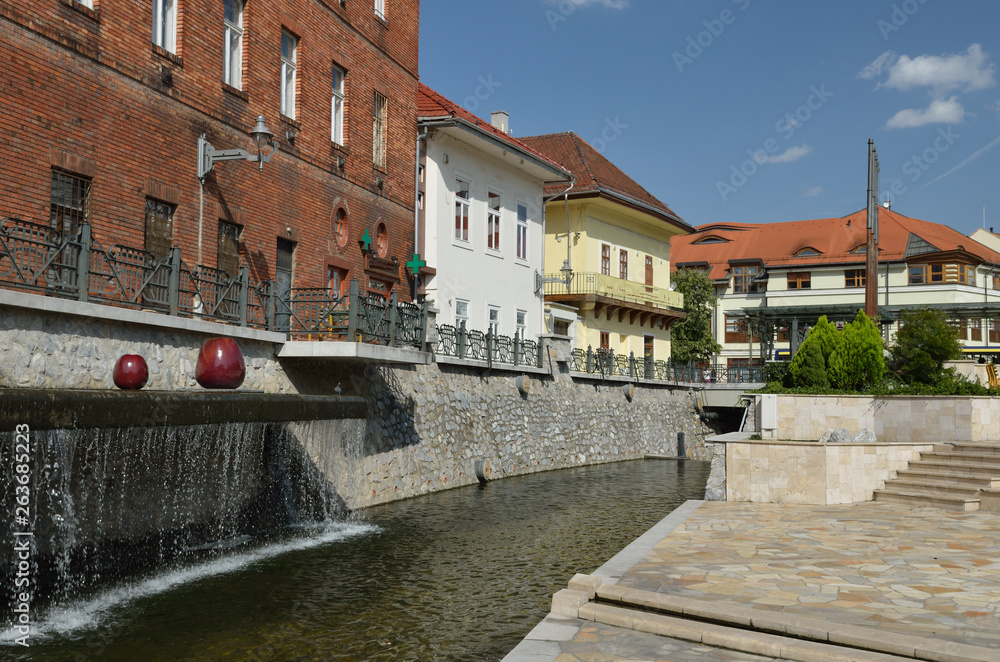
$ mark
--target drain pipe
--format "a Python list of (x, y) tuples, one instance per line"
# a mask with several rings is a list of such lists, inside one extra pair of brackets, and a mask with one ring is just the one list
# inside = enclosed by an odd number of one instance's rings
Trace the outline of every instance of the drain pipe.
[[(428, 137), (429, 131), (428, 127), (423, 127), (421, 132), (418, 133), (416, 140), (415, 184), (414, 227), (414, 254), (419, 254), (420, 249), (419, 245), (420, 195), (419, 187), (420, 179), (421, 143)], [(414, 270), (413, 279), (413, 300), (416, 302), (419, 284), (419, 278), (418, 273)]]

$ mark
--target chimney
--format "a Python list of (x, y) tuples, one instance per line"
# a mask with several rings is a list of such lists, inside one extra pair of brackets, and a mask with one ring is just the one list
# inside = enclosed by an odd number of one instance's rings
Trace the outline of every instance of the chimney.
[(509, 134), (509, 113), (505, 111), (495, 111), (491, 113), (491, 122), (492, 126), (506, 134)]

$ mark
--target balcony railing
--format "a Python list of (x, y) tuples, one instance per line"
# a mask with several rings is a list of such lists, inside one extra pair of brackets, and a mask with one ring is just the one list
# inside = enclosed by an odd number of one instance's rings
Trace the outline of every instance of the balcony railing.
[(618, 301), (658, 308), (683, 309), (683, 295), (678, 292), (601, 274), (584, 272), (574, 272), (572, 279), (567, 286), (562, 274), (547, 274), (544, 280), (544, 292), (547, 297), (566, 296), (579, 296), (594, 295)]
[(64, 236), (51, 227), (14, 218), (0, 219), (0, 286), (82, 301), (146, 310), (286, 333), (291, 340), (343, 340), (422, 349), (426, 339), (427, 305), (398, 302), (394, 292), (387, 298), (371, 294), (361, 295), (357, 280), (352, 280), (349, 292), (340, 296), (325, 288), (292, 288), (282, 294), (274, 281), (251, 282), (246, 264), (235, 278), (219, 270), (203, 266), (190, 267), (182, 258), (180, 248), (174, 247), (166, 258), (159, 260), (145, 250), (118, 244), (106, 250), (92, 234), (91, 224), (84, 222), (75, 234)]
[(740, 367), (730, 367), (719, 364), (708, 364), (654, 360), (649, 358), (637, 357), (632, 353), (628, 355), (617, 354), (613, 351), (588, 347), (587, 350), (577, 349), (572, 351), (574, 371), (604, 377), (620, 377), (684, 383), (764, 383), (763, 368), (758, 366)]
[(526, 340), (516, 336), (512, 338), (490, 332), (484, 333), (477, 330), (466, 330), (464, 322), (459, 326), (438, 325), (439, 340), (435, 349), (437, 354), (459, 358), (485, 361), (490, 365), (496, 363), (517, 366), (523, 365), (541, 368), (541, 358), (538, 342), (531, 340)]

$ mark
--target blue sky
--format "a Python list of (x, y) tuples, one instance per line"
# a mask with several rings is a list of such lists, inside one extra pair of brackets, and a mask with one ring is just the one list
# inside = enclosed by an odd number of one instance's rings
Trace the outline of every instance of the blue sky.
[(694, 226), (714, 222), (771, 222), (842, 216), (865, 207), (868, 138), (874, 138), (881, 164), (880, 190), (902, 214), (946, 224), (968, 235), (985, 222), (1000, 232), (1000, 88), (995, 63), (1000, 57), (1000, 3), (995, 0), (840, 0), (833, 2), (790, 0), (427, 0), (421, 4), (420, 78), (429, 86), (487, 119), (491, 110), (508, 110), (515, 137), (573, 130)]

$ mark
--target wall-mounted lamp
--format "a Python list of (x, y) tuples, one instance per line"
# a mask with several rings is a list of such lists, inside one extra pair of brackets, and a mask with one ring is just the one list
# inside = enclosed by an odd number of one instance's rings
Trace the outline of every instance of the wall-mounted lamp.
[(574, 235), (574, 239), (579, 241), (581, 234), (580, 232), (575, 232)]
[[(206, 140), (204, 133), (198, 140), (198, 159), (197, 174), (198, 178), (203, 180), (214, 168), (214, 164), (220, 161), (243, 160), (259, 163), (259, 171), (263, 170), (263, 164), (269, 161), (277, 150), (277, 145), (273, 138), (272, 132), (266, 127), (265, 119), (262, 115), (257, 117), (254, 128), (249, 132), (256, 145), (256, 155), (241, 149), (217, 150)], [(271, 151), (265, 155), (264, 146), (271, 146)]]
[(295, 131), (291, 129), (287, 130), (286, 129), (285, 136), (287, 141), (292, 142), (295, 140), (297, 135)]

